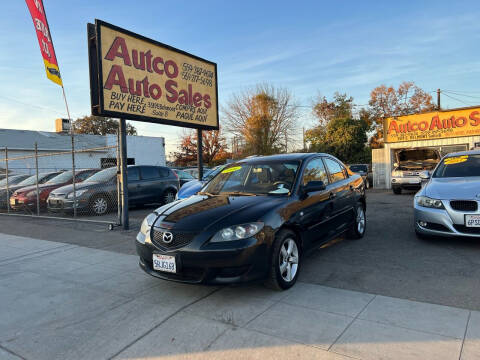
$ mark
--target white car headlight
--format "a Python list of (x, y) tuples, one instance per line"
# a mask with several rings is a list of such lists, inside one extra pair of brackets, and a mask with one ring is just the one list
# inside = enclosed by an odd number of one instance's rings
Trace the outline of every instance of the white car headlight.
[(440, 209), (444, 209), (444, 207), (442, 201), (437, 199), (433, 199), (425, 196), (417, 196), (415, 197), (417, 205), (424, 207)]
[(157, 214), (153, 213), (151, 213), (144, 219), (141, 225), (140, 232), (144, 235), (148, 235), (152, 226), (156, 220), (157, 218)]
[(403, 177), (403, 172), (401, 171), (395, 170), (397, 171), (392, 171), (392, 177)]
[[(80, 190), (76, 190), (75, 193), (75, 197), (79, 197), (88, 191), (88, 189), (82, 189)], [(74, 197), (74, 193), (72, 192), (67, 195), (68, 200), (69, 199), (73, 199)]]
[(232, 226), (221, 230), (214, 235), (210, 242), (218, 242), (231, 241), (243, 239), (251, 237), (255, 235), (263, 229), (265, 223), (259, 222), (253, 222), (255, 223), (250, 223)]

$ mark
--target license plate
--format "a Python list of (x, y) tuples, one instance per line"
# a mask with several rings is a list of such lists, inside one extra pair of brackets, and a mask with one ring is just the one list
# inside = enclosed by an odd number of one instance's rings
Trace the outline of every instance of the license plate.
[(175, 258), (176, 257), (172, 256), (157, 254), (153, 254), (153, 266), (154, 270), (163, 271), (165, 272), (176, 273), (176, 263)]
[(465, 223), (466, 227), (480, 227), (480, 215), (465, 215)]
[(417, 184), (421, 181), (418, 179), (409, 179), (409, 183), (412, 184)]

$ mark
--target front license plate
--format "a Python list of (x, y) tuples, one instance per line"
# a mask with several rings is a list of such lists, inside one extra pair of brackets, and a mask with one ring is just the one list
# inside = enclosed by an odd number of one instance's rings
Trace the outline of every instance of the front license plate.
[(466, 227), (480, 227), (480, 215), (465, 215), (465, 223)]
[(420, 183), (420, 180), (416, 179), (409, 179), (409, 183), (412, 184), (416, 184)]
[(176, 257), (172, 256), (157, 254), (153, 254), (153, 266), (154, 270), (163, 271), (165, 272), (176, 273), (176, 263), (175, 258)]

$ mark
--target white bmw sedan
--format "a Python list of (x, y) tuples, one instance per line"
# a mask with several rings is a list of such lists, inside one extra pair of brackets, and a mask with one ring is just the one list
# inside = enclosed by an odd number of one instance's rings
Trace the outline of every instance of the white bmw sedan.
[(430, 235), (449, 236), (480, 237), (480, 212), (479, 208), (480, 196), (480, 150), (474, 150), (449, 154), (438, 164), (433, 173), (423, 172), (420, 177), (428, 181), (414, 197), (414, 219), (415, 231), (419, 237), (425, 237)]

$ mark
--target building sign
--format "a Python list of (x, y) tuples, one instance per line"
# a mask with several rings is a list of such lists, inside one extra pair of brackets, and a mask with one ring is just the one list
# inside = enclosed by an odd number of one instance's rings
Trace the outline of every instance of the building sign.
[(98, 20), (88, 26), (92, 115), (115, 117), (177, 126), (206, 129), (218, 129), (217, 72), (216, 64), (163, 44)]
[(391, 118), (387, 118), (384, 125), (385, 133), (385, 142), (389, 143), (406, 141), (425, 140), (480, 135), (480, 107), (468, 108), (446, 111), (438, 111), (420, 114), (410, 115)]

